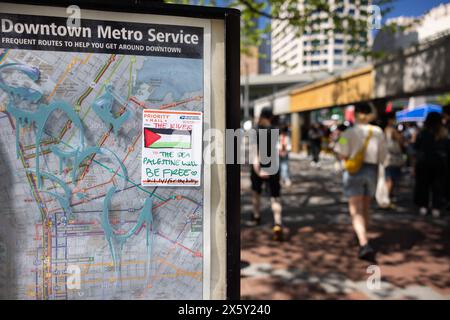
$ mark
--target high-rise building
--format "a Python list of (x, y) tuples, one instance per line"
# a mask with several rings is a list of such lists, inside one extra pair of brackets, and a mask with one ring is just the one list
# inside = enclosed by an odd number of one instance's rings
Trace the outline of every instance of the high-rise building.
[(263, 35), (261, 43), (258, 49), (259, 53), (258, 64), (258, 73), (261, 74), (271, 74), (271, 35), (272, 34), (268, 33)]
[[(310, 15), (309, 23), (302, 35), (297, 35), (293, 26), (289, 25), (288, 21), (280, 19), (273, 19), (272, 24), (272, 74), (295, 74), (322, 71), (333, 72), (336, 70), (345, 68), (355, 63), (355, 56), (348, 53), (349, 41), (354, 41), (347, 35), (333, 31), (332, 26), (332, 21), (326, 12), (315, 12)], [(370, 1), (358, 0), (329, 0), (330, 8), (339, 14), (352, 16), (357, 19), (362, 17), (361, 12), (367, 11)], [(370, 40), (370, 34), (369, 29), (359, 36), (361, 42), (367, 45)], [(299, 1), (298, 10), (303, 11), (306, 1)]]
[[(245, 53), (241, 53), (241, 76), (250, 76), (260, 74), (271, 74), (271, 33), (265, 33), (260, 36), (261, 43), (257, 46), (252, 46), (248, 47)], [(254, 18), (253, 21), (255, 30), (258, 27), (262, 28), (266, 20), (261, 21), (261, 19)]]

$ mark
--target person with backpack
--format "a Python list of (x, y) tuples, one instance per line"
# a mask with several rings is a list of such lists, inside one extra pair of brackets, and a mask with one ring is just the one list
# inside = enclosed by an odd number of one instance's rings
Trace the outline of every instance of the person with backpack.
[(448, 169), (449, 144), (448, 133), (443, 124), (441, 114), (435, 112), (429, 113), (425, 121), (423, 130), (418, 135), (414, 146), (416, 151), (415, 172), (415, 184), (414, 199), (417, 206), (419, 206), (420, 214), (424, 216), (427, 214), (430, 206), (433, 217), (437, 218), (441, 215), (441, 211), (444, 204), (446, 181), (448, 174)]
[(378, 165), (384, 162), (386, 156), (385, 141), (385, 137), (381, 128), (370, 124), (375, 118), (375, 113), (370, 105), (366, 104), (356, 106), (355, 111), (356, 122), (354, 126), (344, 131), (335, 147), (335, 151), (343, 161), (344, 172), (343, 177), (343, 183), (344, 193), (348, 200), (349, 211), (352, 219), (352, 223), (359, 245), (359, 250), (358, 255), (360, 259), (371, 261), (375, 261), (375, 251), (370, 245), (367, 233), (370, 219), (370, 208), (372, 199), (376, 191), (378, 175)]

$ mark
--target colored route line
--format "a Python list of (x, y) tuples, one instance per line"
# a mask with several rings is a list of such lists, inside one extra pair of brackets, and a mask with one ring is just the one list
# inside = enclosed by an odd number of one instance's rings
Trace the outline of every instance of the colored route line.
[(133, 66), (136, 61), (136, 59), (135, 57), (131, 57), (130, 60), (129, 81), (128, 82), (128, 95), (127, 99), (131, 96), (132, 88), (132, 81), (133, 77), (132, 76)]
[[(52, 295), (52, 284), (51, 261), (53, 245), (52, 244), (51, 239), (57, 235), (52, 235), (52, 221), (47, 219), (43, 219), (43, 223), (46, 227), (46, 233), (43, 227), (43, 244), (42, 248), (47, 248), (47, 253), (43, 259), (44, 263), (43, 274), (42, 278), (44, 285), (42, 295), (45, 299), (45, 296)], [(176, 242), (161, 234), (158, 235), (192, 253), (196, 256), (201, 257), (201, 254), (190, 249), (180, 243)], [(182, 196), (176, 196), (165, 200), (165, 202), (157, 205), (159, 206), (169, 202), (171, 200), (180, 199), (186, 199), (196, 203), (195, 200)], [(140, 134), (134, 142), (132, 147), (125, 156), (124, 161), (134, 149), (134, 146), (140, 138)], [(101, 163), (93, 159), (95, 157), (95, 153), (86, 167), (87, 170), (92, 162), (102, 165)], [(101, 146), (109, 136), (111, 129), (109, 132), (104, 135), (102, 141), (99, 142)], [(154, 194), (155, 188), (152, 193), (151, 193), (146, 190), (143, 190), (162, 201), (163, 199)], [(98, 81), (106, 71), (106, 67), (96, 79)], [(21, 153), (22, 161), (27, 160), (29, 155), (25, 158), (23, 157), (24, 151), (23, 148)], [(44, 215), (46, 216), (45, 210), (43, 204), (46, 203), (41, 200), (40, 208), (44, 208)], [(45, 141), (46, 144), (55, 143), (56, 140)], [(52, 150), (43, 150), (44, 154), (48, 154)], [(30, 179), (34, 182), (37, 180), (30, 174)], [(176, 105), (186, 103), (186, 101), (177, 102)], [(71, 128), (71, 121), (68, 121), (67, 127)], [(118, 170), (114, 173), (124, 178), (124, 177), (118, 174)], [(175, 104), (170, 104), (166, 107), (170, 107)], [(49, 268), (45, 268), (46, 265), (50, 266)], [(112, 171), (106, 165), (105, 167)], [(138, 185), (133, 183), (134, 185), (139, 187)], [(64, 135), (65, 131), (61, 133)], [(35, 200), (39, 203), (38, 199)], [(192, 100), (196, 97), (190, 99)], [(34, 157), (36, 157), (35, 153)]]
[(166, 260), (162, 258), (158, 258), (158, 260), (159, 262), (168, 266), (174, 269), (175, 270), (177, 275), (180, 276), (187, 276), (191, 277), (196, 280), (200, 282), (202, 282), (201, 275), (202, 277), (202, 272), (194, 272), (183, 270), (174, 265)]
[(48, 97), (48, 100), (51, 100), (54, 95), (59, 87), (65, 79), (74, 66), (79, 62), (82, 65), (86, 64), (89, 60), (93, 53), (89, 53), (85, 59), (83, 60), (77, 57), (74, 57), (68, 65), (65, 70), (61, 77), (59, 79), (53, 90)]
[[(173, 278), (185, 276), (190, 277), (202, 283), (201, 275), (202, 277), (202, 272), (198, 271), (190, 271), (184, 270), (169, 262), (166, 259), (159, 257), (157, 261), (175, 270), (175, 274), (156, 274), (151, 277), (154, 278)], [(111, 283), (119, 281), (130, 281), (145, 280), (148, 278), (145, 276), (134, 276), (118, 278), (118, 277), (113, 276), (109, 277), (100, 278), (89, 280), (82, 280), (79, 282), (73, 282), (73, 284), (83, 284), (103, 282), (111, 282)], [(104, 263), (80, 264), (76, 265), (79, 266), (84, 270), (79, 275), (89, 275), (89, 272), (92, 267), (113, 267), (113, 262), (105, 262)], [(142, 265), (146, 263), (146, 261), (141, 261), (125, 261), (122, 266), (131, 265)], [(62, 274), (58, 274), (53, 276), (56, 278), (64, 278), (68, 275)], [(35, 288), (35, 285), (31, 284), (27, 284), (26, 287), (30, 290)]]
[(2, 54), (1, 56), (0, 54), (0, 64), (4, 62), (2, 61), (5, 61), (10, 51), (10, 49), (5, 49), (5, 50)]
[(186, 250), (190, 252), (196, 257), (202, 258), (202, 254), (200, 252), (196, 251), (193, 250), (181, 244), (181, 243), (171, 239), (166, 236), (158, 231), (156, 234), (172, 243), (173, 244), (177, 245)]
[[(109, 76), (104, 83), (108, 83), (111, 79), (114, 74), (115, 73), (122, 62), (125, 56), (121, 56), (118, 61), (115, 65)], [(81, 118), (83, 122), (92, 109), (90, 105), (87, 110)], [(81, 107), (81, 104), (88, 95), (93, 91), (93, 87), (89, 87), (85, 92), (89, 91), (89, 93), (83, 99), (80, 104), (76, 104)], [(97, 98), (102, 94), (104, 87), (104, 85), (100, 90), (96, 97)], [(67, 142), (70, 143), (75, 133), (71, 133), (73, 134), (68, 138)], [(106, 68), (103, 72), (103, 68), (99, 71), (104, 73), (106, 70)], [(110, 63), (109, 61), (105, 66), (108, 65), (109, 68)], [(125, 106), (122, 107), (125, 108)]]
[[(88, 87), (85, 91), (76, 102), (75, 107), (79, 106), (80, 108), (82, 103), (93, 90), (93, 85), (96, 85), (113, 61), (115, 61), (115, 56), (113, 53), (108, 59), (108, 60), (101, 69), (100, 69), (95, 78), (92, 85)], [(59, 140), (63, 140), (62, 139), (67, 131), (67, 130), (71, 128), (71, 122), (72, 121), (68, 120), (59, 135)], [(84, 116), (83, 118), (80, 120), (84, 120)], [(69, 140), (73, 137), (73, 134), (72, 136)]]
[[(160, 232), (158, 232), (155, 234), (167, 240), (173, 244), (178, 246), (187, 251), (191, 253), (196, 257), (202, 258), (202, 254), (187, 247), (177, 241), (179, 237), (183, 232), (186, 224), (178, 236), (176, 240), (173, 240), (168, 237)], [(164, 205), (168, 203), (172, 200), (180, 200), (184, 199), (192, 201), (191, 199), (181, 196), (175, 196), (153, 206), (153, 210)], [(78, 231), (84, 235), (88, 234), (93, 235), (102, 235), (104, 231), (98, 230), (93, 230), (89, 231), (83, 230)], [(36, 231), (35, 229), (36, 234), (35, 237), (38, 238), (38, 228), (40, 224), (35, 225)], [(198, 205), (194, 211), (194, 213), (197, 211), (200, 205)], [(89, 225), (95, 225), (95, 223), (90, 222)], [(141, 229), (139, 229), (135, 234), (139, 233)], [(77, 232), (75, 229), (70, 231)], [(131, 223), (135, 221), (129, 221)]]
[[(37, 187), (36, 180), (31, 173), (27, 171), (26, 176), (36, 202), (41, 213), (41, 220), (44, 226), (47, 219), (47, 210), (44, 202), (39, 192)], [(52, 257), (48, 254), (48, 250), (46, 257), (41, 259), (43, 263), (42, 274), (42, 280), (43, 278), (42, 287), (42, 296), (44, 299), (49, 295), (48, 290), (46, 290), (49, 286), (49, 280), (44, 276), (50, 272), (51, 272), (51, 264), (48, 263), (48, 257)], [(51, 235), (51, 231), (49, 233), (48, 228), (42, 228), (42, 247), (45, 248), (49, 238), (49, 234)], [(20, 155), (20, 159), (24, 168), (26, 169), (29, 168), (29, 164), (26, 161), (23, 156), (23, 149)]]
[[(108, 62), (100, 71), (95, 80), (96, 81), (98, 81), (105, 72), (107, 68), (115, 58), (112, 57), (115, 55), (111, 56)], [(99, 146), (101, 147), (105, 142), (108, 137), (109, 137), (111, 130), (108, 131), (101, 139)], [(71, 127), (70, 119), (61, 133), (61, 135), (59, 139), (62, 139), (62, 137), (65, 133), (67, 129)], [(82, 175), (80, 180), (79, 178), (78, 181), (80, 183), (87, 173), (89, 169), (87, 165)], [(110, 79), (117, 68), (119, 64), (122, 61), (123, 57), (123, 55), (115, 67), (111, 75), (110, 76), (107, 81)], [(95, 154), (94, 154), (90, 157), (89, 161), (93, 160), (95, 156)], [(31, 158), (35, 157), (35, 155), (28, 155), (27, 157)], [(118, 113), (122, 113), (126, 110), (124, 108)], [(87, 60), (90, 56), (87, 56), (89, 57), (85, 59), (85, 63)], [(91, 87), (86, 92), (90, 92)], [(46, 152), (42, 154), (47, 154), (50, 152), (46, 151), (48, 152)], [(87, 112), (86, 114), (83, 116), (87, 116)]]
[[(139, 140), (142, 135), (142, 134), (141, 130), (140, 133), (139, 133), (134, 141), (131, 146), (128, 147), (127, 152), (123, 159), (122, 158), (122, 163), (125, 164), (125, 162), (130, 154), (135, 150), (135, 146)], [(120, 168), (118, 168), (115, 172), (111, 180), (113, 180), (116, 175), (117, 175)]]
[[(119, 173), (116, 173), (116, 175), (130, 183), (135, 187), (136, 187), (142, 191), (156, 198), (164, 203), (166, 203), (172, 200), (176, 200), (185, 199), (199, 206), (203, 205), (199, 203), (195, 201), (195, 200), (185, 196), (175, 195), (174, 195), (167, 199), (165, 199), (156, 194), (145, 189), (138, 184), (126, 177)], [(112, 169), (104, 164), (94, 159), (93, 162), (99, 165), (105, 169), (111, 172)], [(154, 209), (163, 204), (159, 203), (154, 206)], [(111, 180), (110, 180), (105, 183), (111, 183)]]
[(202, 101), (203, 97), (204, 96), (195, 96), (190, 98), (189, 98), (179, 101), (166, 104), (164, 104), (158, 107), (154, 106), (146, 106), (144, 102), (139, 101), (138, 99), (134, 97), (130, 97), (130, 99), (129, 100), (133, 102), (137, 105), (145, 109), (160, 109), (162, 110), (172, 108), (193, 101)]
[[(157, 274), (161, 271), (163, 264), (160, 264), (158, 268), (155, 272), (155, 273), (152, 277), (148, 282), (145, 289), (144, 290), (141, 294), (141, 297), (144, 297), (144, 294), (154, 286), (152, 286), (152, 282), (155, 279)], [(174, 244), (172, 247), (168, 249), (168, 252), (166, 256), (166, 260), (167, 262), (167, 258), (171, 255), (174, 254), (176, 247)], [(178, 239), (180, 235), (178, 235), (177, 239)], [(160, 259), (162, 259), (161, 257)]]
[(109, 57), (107, 61), (98, 72), (92, 83), (79, 98), (76, 103), (77, 106), (81, 106), (81, 105), (85, 99), (93, 90), (93, 88), (98, 82), (105, 73), (106, 71), (109, 67), (115, 60), (116, 55), (114, 54)]
[[(0, 64), (1, 64), (5, 61), (7, 56), (8, 56), (9, 53), (9, 49), (5, 49), (5, 50), (0, 56)], [(6, 110), (6, 105), (1, 105), (0, 107), (0, 111), (3, 112)]]
[[(108, 131), (103, 136), (100, 140), (100, 141), (97, 145), (97, 147), (101, 148), (104, 144), (111, 134), (112, 130), (113, 132), (113, 127), (110, 127)], [(78, 184), (82, 181), (89, 170), (88, 167), (87, 167), (82, 174), (80, 179), (78, 180)], [(120, 116), (125, 113), (126, 109), (124, 105), (121, 110), (119, 112), (119, 116)], [(89, 160), (89, 162), (92, 162), (94, 159), (96, 155), (96, 153), (93, 153)], [(114, 175), (113, 178), (111, 179), (114, 179)], [(117, 171), (119, 170), (118, 168)]]
[[(31, 189), (41, 215), (41, 221), (44, 223), (47, 219), (47, 209), (39, 191), (37, 186), (36, 179), (31, 172), (27, 171), (25, 173), (26, 177)], [(47, 297), (49, 285), (49, 279), (45, 280), (45, 276), (49, 271), (51, 274), (51, 264), (48, 264), (47, 258), (52, 256), (47, 253), (46, 258), (42, 258), (43, 263), (42, 274), (42, 279), (44, 280), (42, 283), (42, 295), (44, 298)], [(19, 158), (21, 162), (24, 169), (26, 170), (30, 168), (29, 164), (24, 157), (24, 153), (23, 147), (21, 143), (19, 143), (19, 147), (21, 152), (19, 152)], [(46, 242), (48, 243), (48, 236), (49, 232), (47, 228), (42, 228), (42, 246), (43, 248), (47, 247)], [(12, 129), (15, 130), (14, 123), (10, 122)]]
[[(57, 139), (52, 138), (45, 140), (43, 139), (40, 144), (41, 148), (43, 146), (46, 146), (57, 143), (59, 141), (55, 140)], [(36, 148), (36, 145), (34, 144), (30, 144), (32, 145), (25, 146), (24, 145), (23, 150), (28, 151)]]
[[(47, 249), (42, 259), (43, 263), (42, 274), (43, 285), (42, 292), (42, 297), (45, 299), (52, 294), (52, 272), (51, 268), (52, 250), (52, 222), (46, 219), (48, 210), (41, 210), (45, 208), (42, 199), (35, 198), (36, 201), (40, 209), (43, 223), (45, 222), (46, 228), (43, 228), (42, 247)], [(27, 176), (30, 182), (32, 189), (35, 193), (39, 194), (35, 185), (37, 180), (38, 184), (41, 182), (40, 175), (36, 171), (36, 179), (27, 173)], [(17, 156), (20, 157), (25, 169), (29, 166), (24, 157), (24, 151), (19, 141), (17, 141)], [(40, 154), (37, 144), (36, 147), (36, 153), (35, 157), (37, 163), (36, 167), (39, 168), (38, 161)], [(73, 122), (69, 120), (62, 132), (61, 138)], [(104, 73), (105, 68), (96, 79), (98, 81)], [(27, 93), (30, 95), (36, 96), (34, 91), (29, 91)], [(32, 78), (33, 75), (29, 69), (27, 75)], [(16, 136), (17, 136), (18, 127), (16, 123)], [(29, 115), (20, 113), (21, 117)], [(40, 118), (36, 120), (33, 117), (33, 121), (41, 120)], [(32, 121), (28, 120), (30, 124)], [(18, 137), (15, 138), (18, 140)]]
[(104, 67), (94, 80), (95, 83), (97, 83), (104, 74), (111, 63), (116, 60), (116, 55), (114, 54), (113, 53), (110, 57), (108, 64)]
[[(143, 188), (138, 184), (129, 179), (118, 172), (120, 168), (116, 169), (113, 177), (109, 180), (105, 182), (84, 189), (84, 190), (91, 189), (106, 185), (113, 182), (115, 176), (118, 176), (123, 179), (130, 183), (135, 187), (141, 190), (165, 203), (171, 200), (178, 199), (178, 200), (182, 199), (182, 198), (192, 202), (197, 205), (202, 206), (193, 199), (180, 195), (176, 196), (166, 199), (162, 198), (153, 192), (151, 192)], [(105, 169), (110, 172), (114, 172), (113, 169), (100, 162), (92, 158), (86, 162), (89, 164), (85, 166), (85, 170), (83, 173), (83, 179), (85, 175), (89, 171), (89, 167), (91, 163), (95, 163), (99, 165)], [(139, 140), (140, 134), (135, 139), (133, 145), (131, 149), (129, 148), (127, 153), (123, 161), (123, 163), (132, 151), (135, 145)], [(111, 128), (102, 138), (99, 145), (101, 147), (104, 143), (111, 132)], [(74, 148), (63, 141), (60, 142), (71, 148)], [(85, 201), (81, 201), (83, 202), (71, 204), (74, 205), (85, 203)], [(103, 196), (98, 196), (91, 200), (97, 199)], [(157, 208), (161, 203), (155, 205)], [(80, 179), (75, 180), (79, 183)], [(30, 155), (27, 156), (30, 157)]]
[[(100, 140), (100, 141), (97, 145), (97, 147), (101, 148), (106, 141), (112, 131), (112, 128), (110, 128), (103, 136)], [(89, 166), (86, 166), (84, 170), (81, 175), (81, 177), (77, 178), (78, 183), (77, 184), (77, 188), (81, 182), (89, 171)], [(90, 157), (87, 163), (91, 163), (94, 159), (97, 153), (93, 153)]]

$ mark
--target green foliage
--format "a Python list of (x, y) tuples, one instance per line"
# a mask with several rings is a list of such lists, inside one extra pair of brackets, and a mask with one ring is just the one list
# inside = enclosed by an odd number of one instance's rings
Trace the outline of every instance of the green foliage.
[(437, 102), (441, 105), (443, 106), (447, 106), (450, 105), (450, 93), (445, 93), (447, 94), (442, 95), (437, 98)]
[[(353, 0), (360, 13), (359, 17), (342, 11), (340, 0), (336, 1), (337, 5), (332, 7), (327, 0), (222, 0), (221, 5), (241, 9), (241, 52), (249, 54), (249, 47), (261, 45), (262, 35), (271, 31), (270, 21), (276, 20), (286, 24), (281, 33), (294, 32), (298, 36), (308, 33), (315, 34), (326, 34), (329, 38), (338, 33), (344, 35), (347, 53), (365, 57), (380, 56), (383, 53), (373, 53), (367, 40), (370, 29), (368, 23), (370, 13), (365, 8), (370, 4), (378, 6), (381, 10), (382, 16), (392, 11), (392, 3), (396, 0)], [(205, 0), (193, 1), (169, 1), (165, 2), (178, 3), (187, 3), (201, 5), (215, 6), (218, 2)], [(257, 24), (261, 16), (270, 22), (263, 26)], [(382, 27), (393, 31), (397, 29), (391, 25)], [(313, 47), (317, 47), (321, 43), (313, 43)]]

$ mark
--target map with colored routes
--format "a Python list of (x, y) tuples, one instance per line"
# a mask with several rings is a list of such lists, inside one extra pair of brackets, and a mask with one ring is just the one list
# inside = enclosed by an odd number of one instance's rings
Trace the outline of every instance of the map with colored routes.
[(203, 187), (175, 188), (145, 188), (140, 185), (141, 166), (142, 112), (145, 108), (159, 109), (203, 111), (203, 59), (196, 59), (87, 53), (0, 49), (0, 298), (25, 299), (201, 299), (203, 294)]

